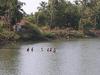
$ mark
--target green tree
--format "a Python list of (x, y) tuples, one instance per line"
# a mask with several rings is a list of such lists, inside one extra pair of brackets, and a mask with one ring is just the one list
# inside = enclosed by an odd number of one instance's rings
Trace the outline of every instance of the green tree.
[(42, 1), (40, 4), (40, 6), (38, 8), (38, 12), (35, 13), (36, 23), (36, 24), (41, 25), (47, 25), (48, 21), (48, 9), (47, 8), (48, 6), (46, 2)]
[(100, 6), (99, 3), (100, 1), (98, 0), (82, 0), (84, 1), (80, 1), (82, 10), (81, 9), (81, 14), (80, 25), (81, 30), (82, 29), (85, 27), (83, 26), (87, 27), (89, 27), (85, 25), (90, 25), (91, 25), (92, 28), (96, 29), (96, 25), (98, 24), (99, 26), (99, 19), (98, 21), (99, 17), (99, 12), (98, 11), (100, 10), (98, 10)]
[(21, 9), (21, 6), (25, 3), (20, 2), (17, 0), (11, 0), (13, 1), (7, 0), (0, 0), (0, 16), (6, 17), (5, 18), (6, 23), (9, 27), (10, 29), (12, 26), (13, 25), (23, 17), (23, 13), (26, 13), (22, 10), (24, 9)]
[(81, 13), (80, 15), (80, 9), (78, 5), (70, 3), (69, 1), (67, 4), (67, 6), (65, 11), (65, 15), (66, 25), (76, 29), (78, 29), (80, 17)]

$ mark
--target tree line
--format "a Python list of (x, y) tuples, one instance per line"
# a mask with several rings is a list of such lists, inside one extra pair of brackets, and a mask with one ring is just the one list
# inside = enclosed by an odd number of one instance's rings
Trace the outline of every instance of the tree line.
[(26, 16), (24, 10), (23, 12), (22, 6), (26, 3), (21, 2), (17, 0), (11, 0), (13, 1), (7, 0), (0, 0), (0, 19), (2, 19), (2, 16), (5, 20), (6, 26), (8, 26), (10, 28), (18, 22), (24, 17), (28, 18), (30, 22), (31, 22), (37, 25), (42, 26), (46, 26), (46, 25), (50, 27), (51, 28), (58, 27), (60, 28), (71, 27), (75, 29), (85, 29), (83, 28), (87, 29), (89, 28), (100, 29), (100, 0), (75, 0), (72, 4), (70, 1), (62, 0), (48, 0), (48, 2), (44, 2), (44, 1), (41, 2), (39, 7), (38, 8), (38, 12), (35, 12), (35, 14), (31, 14)]
[(43, 1), (41, 2), (39, 7), (38, 8), (38, 12), (34, 13), (36, 14), (29, 15), (31, 16), (31, 20), (36, 24), (41, 26), (45, 26), (46, 25), (50, 26), (50, 28), (58, 27), (60, 28), (67, 27), (71, 27), (75, 29), (90, 29), (88, 28), (100, 29), (100, 0), (77, 0), (72, 3), (70, 1), (62, 0), (49, 0), (48, 3)]

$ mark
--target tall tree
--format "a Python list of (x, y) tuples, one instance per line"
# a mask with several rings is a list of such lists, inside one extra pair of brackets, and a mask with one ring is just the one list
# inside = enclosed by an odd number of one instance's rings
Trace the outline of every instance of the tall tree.
[(11, 0), (13, 1), (7, 0), (0, 0), (0, 16), (4, 16), (7, 24), (9, 27), (9, 28), (13, 26), (10, 25), (14, 25), (17, 21), (21, 19), (24, 12), (23, 11), (21, 8), (21, 7), (23, 4), (24, 3), (17, 1), (19, 0)]
[(58, 0), (49, 0), (48, 4), (49, 2), (50, 12), (50, 25), (52, 28), (55, 24), (56, 14), (58, 11), (57, 12), (57, 7), (59, 4), (58, 5)]
[(38, 12), (35, 13), (36, 20), (36, 24), (39, 25), (46, 25), (48, 21), (48, 17), (47, 14), (48, 16), (47, 3), (43, 1), (39, 4), (41, 5), (38, 7)]

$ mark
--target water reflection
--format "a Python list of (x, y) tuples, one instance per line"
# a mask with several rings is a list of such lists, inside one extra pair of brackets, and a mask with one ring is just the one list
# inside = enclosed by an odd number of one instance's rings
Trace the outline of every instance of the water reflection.
[[(100, 49), (99, 44), (100, 46), (100, 40), (98, 39), (89, 39), (87, 40), (79, 40), (75, 41), (57, 42), (51, 42), (37, 43), (33, 44), (23, 45), (17, 49), (0, 49), (0, 75), (99, 75), (100, 73), (100, 63), (99, 65), (100, 59)], [(56, 49), (56, 51), (54, 54), (53, 50)]]
[[(51, 44), (49, 43), (42, 43), (41, 45), (39, 44), (30, 45), (26, 46), (22, 46), (21, 55), (21, 60), (20, 61), (22, 65), (21, 66), (21, 75), (34, 75), (32, 74), (37, 75), (46, 75), (44, 74), (49, 75), (56, 75), (57, 74), (56, 71), (57, 71), (56, 64), (56, 55), (53, 53), (47, 52), (47, 48), (50, 47)], [(28, 52), (22, 49), (27, 49), (27, 47), (32, 48), (30, 47), (34, 46), (34, 52)], [(41, 48), (43, 48), (43, 52), (41, 52)], [(27, 59), (24, 59), (25, 58)]]
[(19, 50), (5, 49), (0, 49), (0, 75), (18, 75), (18, 52), (17, 51)]

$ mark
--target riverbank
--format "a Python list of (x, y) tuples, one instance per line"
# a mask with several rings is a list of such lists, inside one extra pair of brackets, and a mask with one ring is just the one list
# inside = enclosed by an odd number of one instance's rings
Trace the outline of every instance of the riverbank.
[[(93, 31), (87, 33), (83, 33), (83, 31), (76, 30), (70, 29), (72, 28), (60, 29), (49, 29), (45, 28), (47, 29), (43, 28), (41, 28), (35, 29), (38, 27), (33, 27), (33, 28), (28, 26), (28, 27), (25, 28), (28, 30), (19, 32), (8, 31), (0, 33), (0, 42), (1, 40), (0, 44), (1, 46), (5, 44), (14, 43), (22, 41), (20, 42), (22, 42), (26, 41), (25, 42), (31, 41), (35, 42), (33, 41), (45, 41), (60, 40), (68, 40), (79, 39), (90, 38), (99, 37), (99, 31), (95, 31), (91, 32)], [(96, 33), (98, 33), (98, 37), (97, 34)]]
[(99, 34), (97, 37), (97, 35), (94, 30), (94, 32), (89, 31), (75, 30), (71, 28), (55, 29), (51, 29), (45, 28), (43, 29), (42, 27), (42, 30), (44, 34), (43, 35), (48, 38), (52, 40), (66, 40), (77, 39), (86, 38), (90, 38), (99, 37)]

